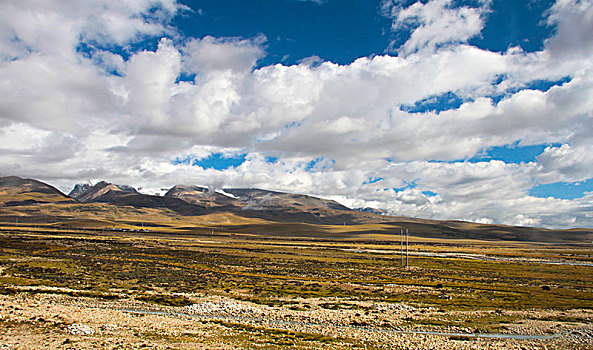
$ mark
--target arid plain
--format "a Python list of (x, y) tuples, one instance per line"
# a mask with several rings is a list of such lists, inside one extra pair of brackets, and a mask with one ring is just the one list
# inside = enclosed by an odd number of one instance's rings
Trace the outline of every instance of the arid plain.
[[(335, 224), (272, 221), (228, 211), (185, 216), (168, 209), (105, 203), (83, 203), (30, 184), (3, 188), (0, 233), (0, 349), (116, 349), (235, 349), (239, 348), (364, 349), (593, 349), (593, 249), (588, 231), (560, 232), (558, 241), (504, 240), (496, 235), (520, 236), (523, 228), (486, 228), (470, 223), (437, 223), (412, 219), (383, 217), (381, 222), (372, 222), (373, 216), (365, 213), (358, 222)], [(410, 229), (408, 267), (402, 264), (400, 229)], [(482, 234), (483, 239), (452, 237), (456, 231), (458, 236)]]

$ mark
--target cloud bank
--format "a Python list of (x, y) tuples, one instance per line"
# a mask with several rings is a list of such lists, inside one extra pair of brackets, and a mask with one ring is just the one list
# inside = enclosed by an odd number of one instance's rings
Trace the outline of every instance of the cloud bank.
[[(408, 30), (407, 40), (391, 54), (362, 57), (347, 65), (307, 60), (289, 67), (281, 64), (259, 67), (256, 63), (266, 55), (266, 35), (247, 38), (185, 37), (172, 24), (173, 17), (191, 11), (173, 0), (96, 1), (91, 3), (48, 0), (43, 2), (3, 1), (0, 8), (0, 173), (38, 178), (67, 190), (76, 182), (105, 180), (133, 185), (157, 194), (161, 187), (182, 183), (257, 187), (303, 193), (332, 198), (352, 207), (377, 207), (394, 215), (553, 227), (593, 227), (593, 192), (571, 199), (533, 197), (529, 192), (535, 185), (584, 181), (593, 177), (593, 60), (593, 1), (559, 0), (550, 8), (544, 21), (555, 29), (541, 51), (526, 52), (515, 46), (501, 53), (468, 45), (469, 39), (481, 34), (491, 4), (485, 1), (474, 7), (458, 6), (451, 0), (436, 0), (408, 5), (383, 1), (382, 12), (392, 20), (394, 31)], [(515, 163), (497, 159), (471, 160), (494, 146), (521, 146), (548, 145), (540, 155), (528, 162)], [(193, 165), (192, 159), (203, 159), (213, 154), (228, 156), (245, 155), (244, 163), (221, 170)], [(139, 43), (149, 40), (155, 47), (138, 49)]]

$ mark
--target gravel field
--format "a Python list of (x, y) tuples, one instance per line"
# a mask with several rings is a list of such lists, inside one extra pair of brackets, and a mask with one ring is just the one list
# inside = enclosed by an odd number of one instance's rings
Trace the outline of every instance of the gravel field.
[[(504, 335), (496, 335), (492, 338), (472, 336), (473, 330), (450, 327), (423, 326), (407, 322), (419, 317), (443, 312), (433, 308), (416, 308), (404, 304), (368, 303), (331, 298), (292, 300), (292, 304), (276, 307), (264, 306), (222, 297), (193, 296), (194, 304), (181, 307), (165, 307), (130, 299), (123, 299), (112, 301), (47, 293), (20, 293), (12, 296), (0, 295), (0, 349), (248, 349), (257, 348), (268, 349), (290, 347), (302, 349), (564, 349), (593, 349), (593, 327), (591, 323), (562, 322), (541, 320), (559, 316), (559, 311), (539, 310), (508, 312), (518, 320), (504, 328)], [(561, 316), (592, 320), (592, 310), (570, 310), (563, 312)], [(352, 305), (352, 309), (327, 309), (321, 306), (337, 302)], [(448, 317), (465, 317), (468, 312), (458, 312)], [(500, 338), (525, 336), (529, 339)]]

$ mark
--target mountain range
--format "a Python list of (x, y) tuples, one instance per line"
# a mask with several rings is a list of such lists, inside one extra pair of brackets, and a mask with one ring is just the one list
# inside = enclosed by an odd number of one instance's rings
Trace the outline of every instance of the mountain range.
[(181, 215), (200, 215), (227, 212), (236, 213), (243, 217), (258, 218), (278, 222), (301, 222), (319, 224), (351, 224), (368, 222), (371, 217), (373, 222), (380, 221), (380, 218), (350, 209), (334, 201), (303, 195), (256, 189), (233, 189), (211, 190), (205, 187), (181, 185), (174, 186), (163, 196), (149, 195), (140, 193), (132, 187), (123, 185), (116, 185), (101, 181), (93, 186), (80, 184), (75, 186), (68, 196), (82, 203), (88, 203), (99, 202), (122, 206), (157, 208), (167, 208)]
[(114, 184), (103, 181), (93, 184), (76, 184), (68, 196), (52, 186), (37, 180), (9, 176), (0, 178), (0, 223), (43, 223), (51, 225), (106, 227), (117, 226), (136, 227), (140, 224), (164, 229), (191, 230), (219, 229), (220, 223), (224, 223), (224, 231), (243, 234), (261, 232), (288, 235), (320, 236), (339, 233), (344, 236), (360, 234), (394, 234), (404, 227), (410, 230), (415, 236), (465, 239), (482, 239), (549, 242), (590, 242), (593, 238), (593, 229), (550, 230), (541, 228), (482, 224), (459, 221), (443, 221), (390, 216), (371, 208), (356, 210), (346, 207), (335, 201), (311, 196), (258, 189), (246, 189), (230, 188), (215, 190), (193, 185), (176, 185), (169, 189), (164, 196), (150, 195), (141, 193), (131, 186)]

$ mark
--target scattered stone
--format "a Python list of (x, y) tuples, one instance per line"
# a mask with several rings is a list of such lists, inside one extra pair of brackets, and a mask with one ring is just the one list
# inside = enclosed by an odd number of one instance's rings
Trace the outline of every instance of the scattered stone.
[(218, 301), (208, 301), (196, 304), (194, 304), (181, 308), (181, 312), (194, 315), (195, 314), (199, 315), (218, 314), (232, 315), (250, 313), (261, 313), (265, 307), (254, 307), (231, 300), (222, 300)]
[(100, 328), (101, 331), (113, 331), (117, 329), (118, 327), (117, 325), (112, 323), (108, 323), (108, 324), (101, 325)]
[(80, 323), (75, 323), (67, 327), (70, 334), (75, 335), (90, 335), (94, 334), (94, 329), (87, 325), (79, 324)]
[[(200, 349), (215, 349), (224, 350), (261, 347), (267, 340), (295, 342), (308, 334), (334, 340), (321, 343), (315, 340), (306, 341), (310, 348), (337, 350), (348, 348), (350, 339), (360, 345), (382, 344), (381, 349), (477, 350), (482, 349), (492, 350), (593, 349), (593, 325), (587, 322), (555, 322), (543, 320), (561, 316), (560, 312), (552, 310), (499, 311), (500, 314), (515, 316), (523, 322), (514, 322), (499, 332), (506, 334), (521, 334), (542, 335), (542, 339), (525, 340), (476, 338), (468, 335), (477, 330), (464, 327), (434, 326), (426, 327), (415, 321), (427, 319), (443, 320), (445, 310), (420, 305), (416, 308), (407, 304), (334, 298), (296, 299), (281, 307), (270, 307), (219, 296), (193, 297), (196, 303), (185, 307), (171, 307), (147, 306), (132, 299), (106, 301), (60, 295), (36, 294), (35, 303), (10, 296), (1, 296), (0, 314), (9, 312), (10, 306), (20, 305), (25, 310), (10, 319), (28, 321), (32, 316), (56, 324), (56, 319), (62, 319), (60, 327), (47, 327), (52, 333), (46, 335), (45, 328), (36, 323), (24, 322), (22, 327), (6, 327), (4, 334), (0, 333), (0, 350), (57, 348), (86, 350), (97, 349), (133, 349), (148, 348), (164, 350), (173, 345), (179, 350)], [(456, 311), (447, 316), (460, 320), (470, 317), (490, 317), (497, 312), (489, 310), (479, 311)], [(590, 319), (593, 312), (587, 309), (563, 311), (567, 319)], [(312, 306), (306, 310), (293, 311), (289, 306), (298, 304)], [(343, 305), (338, 309), (325, 309), (319, 306), (327, 303)], [(562, 324), (551, 337), (545, 333), (551, 326)], [(51, 309), (39, 308), (38, 304), (51, 305)], [(364, 315), (372, 309), (372, 314)]]

